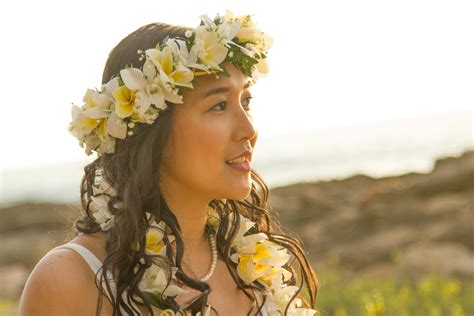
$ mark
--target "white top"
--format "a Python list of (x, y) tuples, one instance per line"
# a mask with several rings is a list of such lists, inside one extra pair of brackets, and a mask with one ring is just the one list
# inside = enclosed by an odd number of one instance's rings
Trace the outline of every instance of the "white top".
[[(71, 249), (77, 252), (84, 260), (88, 264), (95, 276), (100, 283), (103, 271), (99, 269), (102, 267), (102, 263), (90, 250), (79, 244), (73, 243), (67, 243), (56, 247), (50, 250), (51, 251), (58, 249)], [(121, 305), (120, 309), (124, 315), (142, 315), (140, 311), (134, 302), (127, 299), (127, 294), (125, 290), (122, 294), (123, 301), (125, 302), (132, 311), (139, 311), (133, 314), (129, 314)], [(107, 271), (107, 275), (110, 287), (112, 291), (112, 295), (116, 298), (116, 289), (115, 280), (112, 275), (110, 271)], [(108, 299), (112, 302), (110, 295), (107, 290), (105, 279), (102, 279), (102, 286)]]

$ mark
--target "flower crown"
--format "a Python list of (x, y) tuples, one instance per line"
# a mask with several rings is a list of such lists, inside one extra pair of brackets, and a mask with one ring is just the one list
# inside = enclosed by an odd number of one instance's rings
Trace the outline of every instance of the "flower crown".
[(230, 11), (226, 11), (225, 17), (217, 15), (212, 21), (207, 15), (200, 16), (201, 22), (197, 29), (185, 31), (185, 37), (166, 38), (154, 47), (144, 51), (138, 50), (141, 60), (146, 60), (140, 69), (130, 66), (123, 69), (109, 81), (101, 86), (101, 91), (88, 89), (83, 98), (84, 106), (72, 105), (72, 119), (67, 130), (78, 139), (81, 147), (85, 147), (86, 154), (90, 156), (94, 150), (99, 156), (104, 153), (114, 153), (116, 139), (123, 139), (134, 134), (133, 128), (138, 124), (152, 124), (159, 116), (160, 112), (167, 109), (167, 102), (178, 104), (183, 102), (182, 97), (184, 90), (193, 88), (192, 81), (196, 76), (211, 74), (229, 76), (228, 72), (220, 66), (229, 62), (239, 67), (243, 73), (254, 81), (259, 77), (267, 75), (268, 69), (266, 54), (272, 44), (272, 38), (258, 29), (253, 22), (250, 15), (234, 17)]

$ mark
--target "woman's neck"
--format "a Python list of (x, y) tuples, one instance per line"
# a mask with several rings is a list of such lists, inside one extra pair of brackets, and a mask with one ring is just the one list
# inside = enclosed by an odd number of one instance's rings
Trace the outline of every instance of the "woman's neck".
[[(189, 204), (185, 205), (181, 205), (171, 202), (168, 205), (176, 217), (180, 226), (180, 234), (184, 244), (184, 250), (181, 265), (185, 273), (196, 278), (201, 278), (207, 274), (211, 265), (212, 257), (212, 251), (209, 238), (205, 233), (205, 228), (207, 220), (207, 214), (208, 204), (194, 207), (190, 207)], [(173, 250), (173, 257), (176, 261), (176, 242), (172, 242), (171, 246)], [(171, 235), (171, 230), (167, 226), (167, 233)]]
[[(207, 221), (208, 204), (209, 202), (205, 200), (199, 200), (190, 198), (189, 195), (185, 198), (184, 196), (180, 198), (173, 194), (173, 198), (166, 199), (169, 208), (176, 217), (180, 228), (181, 237), (185, 245), (185, 249), (198, 249), (209, 248), (207, 239), (205, 233), (205, 229)], [(168, 226), (167, 233), (169, 234), (172, 232)]]

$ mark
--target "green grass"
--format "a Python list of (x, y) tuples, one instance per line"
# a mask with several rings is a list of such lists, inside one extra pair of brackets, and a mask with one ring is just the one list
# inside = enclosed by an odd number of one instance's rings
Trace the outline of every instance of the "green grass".
[(320, 286), (317, 298), (317, 309), (320, 316), (354, 316), (358, 315), (371, 316), (383, 315), (390, 316), (468, 316), (474, 316), (474, 280), (470, 279), (441, 278), (435, 275), (427, 275), (418, 281), (396, 281), (390, 278), (381, 279), (367, 278), (354, 278), (350, 280), (334, 269), (317, 273), (320, 281)]

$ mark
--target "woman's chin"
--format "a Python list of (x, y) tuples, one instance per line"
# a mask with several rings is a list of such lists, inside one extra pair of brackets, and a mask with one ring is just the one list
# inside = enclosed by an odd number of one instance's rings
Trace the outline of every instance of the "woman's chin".
[(248, 197), (251, 192), (252, 186), (251, 187), (251, 182), (250, 180), (234, 186), (234, 190), (233, 190), (228, 194), (230, 199), (238, 200), (242, 200)]
[(251, 192), (252, 188), (252, 180), (250, 172), (246, 173), (232, 170), (231, 173), (226, 173), (219, 179), (225, 181), (218, 181), (218, 185), (217, 189), (221, 192), (218, 194), (224, 198), (236, 200), (242, 200), (248, 197)]

